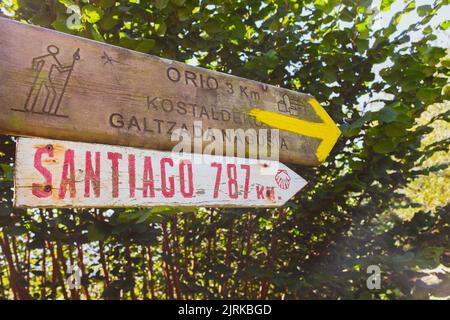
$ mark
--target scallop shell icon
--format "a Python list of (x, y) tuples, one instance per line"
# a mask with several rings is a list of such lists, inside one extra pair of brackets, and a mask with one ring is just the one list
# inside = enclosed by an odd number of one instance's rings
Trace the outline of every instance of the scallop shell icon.
[(281, 169), (280, 168), (275, 176), (275, 180), (279, 187), (284, 190), (288, 189), (290, 185), (291, 178), (288, 173), (287, 170)]

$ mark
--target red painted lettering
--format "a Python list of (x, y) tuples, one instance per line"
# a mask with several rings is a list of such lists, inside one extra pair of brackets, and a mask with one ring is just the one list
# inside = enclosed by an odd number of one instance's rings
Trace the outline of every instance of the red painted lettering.
[(234, 164), (228, 164), (227, 167), (228, 183), (229, 197), (233, 199), (237, 199), (238, 197), (238, 193), (237, 174), (236, 165)]
[[(194, 190), (193, 184), (193, 180), (192, 163), (188, 160), (181, 160), (179, 165), (180, 183), (180, 189), (181, 193), (185, 198), (192, 197)], [(186, 192), (184, 167), (186, 167), (187, 165), (188, 173), (188, 183), (189, 187), (188, 192), (187, 190)]]
[(258, 199), (262, 199), (266, 198), (264, 196), (264, 186), (260, 185), (256, 185), (257, 200)]
[(92, 183), (94, 191), (95, 196), (97, 199), (100, 195), (100, 152), (95, 152), (95, 170), (93, 169), (92, 162), (92, 156), (90, 151), (86, 151), (85, 176), (85, 192), (84, 197), (89, 198), (90, 196), (90, 188)]
[(111, 160), (112, 164), (111, 163), (112, 171), (112, 197), (114, 198), (118, 198), (119, 194), (119, 160), (122, 159), (122, 155), (120, 153), (114, 152), (108, 152), (108, 159)]
[(49, 157), (53, 157), (53, 147), (50, 148), (46, 147), (42, 147), (37, 149), (34, 158), (34, 166), (41, 174), (44, 177), (45, 181), (43, 184), (35, 183), (32, 184), (32, 194), (40, 198), (45, 198), (51, 196), (52, 176), (49, 170), (42, 166), (42, 155), (46, 153)]
[(151, 157), (146, 156), (144, 159), (144, 163), (143, 184), (143, 197), (155, 197), (154, 188), (154, 184), (153, 171), (152, 166)]
[(65, 151), (63, 168), (60, 187), (59, 192), (59, 199), (64, 199), (66, 195), (67, 187), (68, 185), (70, 192), (70, 197), (75, 198), (76, 191), (75, 186), (75, 172), (74, 155), (74, 151), (70, 149)]
[(135, 197), (136, 183), (136, 171), (135, 167), (136, 167), (135, 163), (136, 163), (135, 159), (135, 155), (131, 154), (128, 157), (128, 164), (129, 180), (129, 184), (130, 196), (131, 198)]
[(250, 166), (248, 165), (242, 164), (241, 167), (243, 169), (247, 172), (245, 173), (244, 186), (244, 199), (247, 199), (248, 197), (249, 188), (250, 172)]
[(219, 189), (220, 185), (222, 168), (222, 164), (217, 162), (213, 162), (212, 164), (211, 162), (211, 167), (216, 167), (217, 169), (215, 181), (214, 192), (214, 196), (213, 194), (214, 199), (218, 198), (219, 193)]
[(170, 198), (174, 196), (175, 189), (174, 188), (174, 179), (173, 175), (169, 177), (168, 178), (169, 183), (170, 187), (171, 188), (167, 189), (167, 184), (166, 179), (167, 181), (166, 166), (164, 165), (168, 164), (173, 167), (173, 160), (170, 158), (162, 158), (160, 163), (161, 165), (161, 174), (162, 192), (163, 196), (167, 198)]

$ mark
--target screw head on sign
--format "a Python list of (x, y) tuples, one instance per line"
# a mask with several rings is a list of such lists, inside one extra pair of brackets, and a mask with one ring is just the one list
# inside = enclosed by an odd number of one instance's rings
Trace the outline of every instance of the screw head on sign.
[(48, 193), (51, 192), (52, 188), (50, 185), (46, 185), (44, 188), (44, 192)]
[(53, 145), (50, 144), (46, 146), (46, 150), (48, 151), (52, 151), (53, 149)]

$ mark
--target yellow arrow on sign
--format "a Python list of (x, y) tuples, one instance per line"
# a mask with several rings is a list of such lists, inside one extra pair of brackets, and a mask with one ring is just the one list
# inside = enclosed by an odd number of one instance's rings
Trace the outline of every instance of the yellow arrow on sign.
[(322, 140), (317, 149), (316, 152), (317, 159), (321, 162), (323, 162), (329, 154), (341, 133), (331, 117), (327, 113), (320, 105), (317, 100), (312, 98), (308, 102), (312, 107), (323, 122), (321, 123), (310, 122), (293, 117), (284, 115), (278, 113), (255, 108), (251, 109), (249, 114), (254, 117), (258, 121), (275, 128)]

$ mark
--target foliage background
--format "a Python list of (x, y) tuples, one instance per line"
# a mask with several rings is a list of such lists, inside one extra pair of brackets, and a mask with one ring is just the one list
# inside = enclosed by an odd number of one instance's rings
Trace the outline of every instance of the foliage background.
[[(276, 210), (198, 208), (190, 210), (159, 208), (144, 210), (18, 210), (11, 208), (14, 137), (0, 136), (0, 246), (0, 298), (5, 299), (121, 299), (172, 298), (374, 299), (446, 298), (450, 297), (449, 132), (449, 74), (448, 37), (443, 45), (436, 42), (436, 32), (448, 32), (449, 20), (433, 25), (433, 16), (450, 10), (448, 0), (438, 0), (424, 4), (407, 1), (388, 23), (377, 20), (381, 14), (390, 10), (393, 0), (322, 0), (206, 1), (183, 0), (85, 1), (67, 0), (1, 0), (1, 12), (7, 17), (147, 53), (313, 94), (339, 125), (343, 134), (325, 164), (319, 167), (292, 167), (311, 183), (284, 207)], [(381, 290), (367, 290), (366, 267), (379, 264), (382, 272)], [(68, 266), (78, 264), (83, 274), (81, 290), (70, 290), (67, 285)], [(82, 16), (81, 27), (69, 29), (65, 23), (74, 11)], [(414, 12), (418, 17), (400, 30), (401, 19)]]

